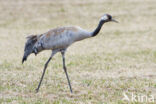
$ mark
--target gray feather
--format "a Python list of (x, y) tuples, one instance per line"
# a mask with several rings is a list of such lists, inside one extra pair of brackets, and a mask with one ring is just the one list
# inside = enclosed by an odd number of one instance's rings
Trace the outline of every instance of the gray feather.
[(32, 52), (33, 54), (33, 48), (35, 44), (37, 41), (37, 35), (31, 35), (27, 37), (27, 42), (26, 40), (24, 51), (24, 55), (22, 61), (22, 63), (27, 60), (27, 58)]

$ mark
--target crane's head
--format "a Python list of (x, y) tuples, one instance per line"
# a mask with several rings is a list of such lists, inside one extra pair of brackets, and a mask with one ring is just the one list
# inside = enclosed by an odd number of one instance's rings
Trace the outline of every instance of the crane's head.
[(100, 20), (104, 23), (107, 22), (114, 22), (118, 23), (118, 21), (116, 21), (116, 20), (112, 18), (112, 16), (108, 14), (104, 14), (101, 18)]

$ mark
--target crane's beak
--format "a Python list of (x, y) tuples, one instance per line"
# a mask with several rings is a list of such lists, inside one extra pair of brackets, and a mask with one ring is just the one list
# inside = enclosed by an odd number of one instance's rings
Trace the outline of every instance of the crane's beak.
[(112, 22), (119, 23), (119, 22), (114, 19), (111, 19)]

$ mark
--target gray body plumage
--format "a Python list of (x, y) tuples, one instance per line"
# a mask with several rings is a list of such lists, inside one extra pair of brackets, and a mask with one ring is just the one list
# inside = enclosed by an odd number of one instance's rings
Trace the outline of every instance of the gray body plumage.
[(35, 49), (36, 47), (39, 52), (42, 51), (42, 47), (44, 49), (56, 50), (54, 49), (64, 49), (71, 45), (73, 43), (77, 41), (79, 41), (83, 39), (91, 37), (91, 33), (84, 30), (78, 27), (59, 27), (61, 28), (57, 28), (49, 31), (43, 34), (39, 39), (34, 46)]
[(60, 28), (56, 28), (49, 31), (40, 35), (32, 35), (27, 37), (27, 41), (25, 47), (23, 61), (24, 62), (31, 53), (33, 53), (37, 54), (42, 51), (45, 50), (58, 50), (58, 51), (62, 49), (65, 49), (73, 43), (77, 41), (78, 41), (91, 37), (91, 32), (89, 32), (80, 28), (81, 27), (58, 27)]

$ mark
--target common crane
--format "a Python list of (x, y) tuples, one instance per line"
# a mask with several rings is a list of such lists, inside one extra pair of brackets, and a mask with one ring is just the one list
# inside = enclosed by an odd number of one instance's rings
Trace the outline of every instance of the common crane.
[(119, 22), (114, 19), (113, 19), (111, 15), (107, 14), (104, 14), (101, 18), (97, 27), (94, 31), (90, 32), (87, 31), (79, 27), (61, 27), (53, 29), (52, 29), (49, 31), (39, 35), (31, 35), (27, 37), (27, 40), (25, 44), (24, 55), (22, 61), (23, 64), (27, 59), (27, 57), (32, 53), (36, 54), (35, 55), (44, 50), (52, 50), (51, 56), (45, 64), (42, 75), (40, 81), (36, 90), (36, 92), (38, 92), (42, 81), (48, 64), (53, 57), (57, 52), (61, 52), (62, 56), (63, 64), (63, 68), (67, 78), (68, 84), (71, 92), (72, 94), (72, 89), (68, 75), (67, 70), (65, 63), (65, 53), (67, 49), (72, 43), (88, 38), (96, 36), (99, 32), (104, 23), (113, 21), (114, 22)]

